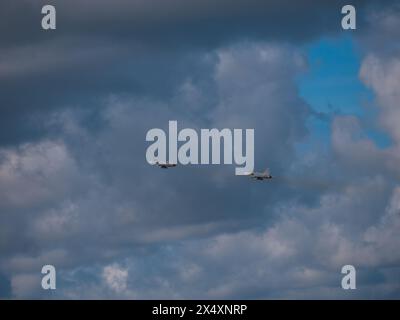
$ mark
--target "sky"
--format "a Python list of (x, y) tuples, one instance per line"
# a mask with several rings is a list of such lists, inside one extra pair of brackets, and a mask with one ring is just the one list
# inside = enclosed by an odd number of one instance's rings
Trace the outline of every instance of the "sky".
[[(400, 4), (396, 1), (352, 0), (357, 12), (357, 30), (341, 29), (341, 9), (348, 1), (275, 0), (199, 1), (89, 0), (51, 1), (57, 11), (57, 30), (41, 30), (41, 9), (47, 0), (0, 1), (0, 298), (9, 299), (400, 299), (400, 125), (400, 44)], [(146, 132), (153, 128), (167, 129), (169, 120), (178, 120), (178, 128), (253, 128), (255, 132), (255, 169), (260, 172), (269, 166), (274, 179), (261, 182), (234, 175), (234, 165), (191, 165), (162, 170), (146, 163)], [(357, 290), (341, 289), (341, 267), (352, 264), (357, 270)], [(57, 290), (41, 289), (42, 265), (54, 265), (57, 271)]]

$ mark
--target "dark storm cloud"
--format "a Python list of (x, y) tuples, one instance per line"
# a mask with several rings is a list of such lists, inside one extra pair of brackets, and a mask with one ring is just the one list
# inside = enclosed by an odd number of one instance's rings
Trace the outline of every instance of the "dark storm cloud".
[(80, 47), (69, 47), (74, 45), (74, 41), (65, 40), (41, 46), (30, 46), (22, 48), (6, 50), (1, 53), (0, 74), (0, 102), (3, 115), (0, 121), (2, 122), (0, 143), (7, 144), (28, 140), (39, 130), (43, 134), (47, 130), (42, 125), (42, 116), (46, 117), (49, 112), (67, 107), (96, 111), (104, 98), (111, 94), (130, 94), (135, 93), (142, 96), (169, 97), (175, 86), (186, 77), (190, 76), (195, 79), (200, 74), (207, 72), (207, 63), (201, 59), (202, 52), (192, 52), (178, 53), (129, 48), (117, 45), (87, 41)]
[[(92, 0), (54, 1), (50, 4), (56, 5), (59, 21), (57, 36), (50, 34), (44, 35), (40, 28), (41, 7), (49, 2), (43, 1), (24, 1), (3, 1), (1, 7), (3, 44), (30, 43), (67, 35), (82, 36), (107, 37), (111, 39), (122, 38), (147, 43), (178, 46), (183, 46), (192, 44), (211, 45), (229, 40), (235, 40), (239, 37), (264, 37), (270, 39), (303, 41), (319, 34), (338, 31), (341, 6), (348, 4), (344, 1), (319, 1), (303, 0), (294, 2), (287, 0), (269, 0), (265, 1), (253, 0), (192, 1), (177, 0), (167, 1), (155, 0), (151, 1), (137, 0), (98, 1)], [(352, 1), (360, 9), (370, 1)]]
[[(323, 34), (339, 32), (342, 1), (261, 1), (132, 1), (52, 1), (57, 8), (58, 30), (46, 32), (41, 29), (41, 8), (47, 1), (24, 1), (2, 1), (0, 11), (0, 48), (0, 106), (2, 114), (0, 121), (0, 145), (9, 145), (39, 138), (49, 131), (41, 125), (48, 112), (68, 106), (97, 110), (98, 100), (112, 93), (133, 93), (137, 95), (168, 96), (176, 85), (189, 76), (195, 78), (199, 72), (207, 72), (203, 65), (197, 61), (204, 52), (225, 44), (242, 39), (261, 39), (271, 41), (301, 43)], [(365, 2), (356, 3), (361, 11)]]

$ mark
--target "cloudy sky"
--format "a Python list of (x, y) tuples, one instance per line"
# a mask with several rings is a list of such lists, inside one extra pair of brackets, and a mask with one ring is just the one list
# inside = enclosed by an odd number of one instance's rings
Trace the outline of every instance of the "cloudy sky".
[[(400, 4), (396, 1), (352, 0), (357, 12), (357, 31), (341, 29), (341, 7), (349, 1), (273, 0), (150, 0), (52, 0), (0, 0), (0, 298), (117, 299), (199, 299), (307, 299), (400, 298), (400, 45)], [(255, 167), (259, 171), (269, 167), (277, 179), (260, 183), (234, 175), (234, 165), (180, 166), (170, 170), (157, 169), (146, 162), (146, 132), (153, 127), (167, 129), (169, 120), (178, 120), (179, 128), (255, 128)], [(51, 2), (57, 8), (57, 30), (41, 30), (41, 7)], [(49, 263), (57, 268), (57, 290), (41, 290), (41, 267)], [(357, 290), (341, 289), (341, 267), (350, 263), (357, 269)]]

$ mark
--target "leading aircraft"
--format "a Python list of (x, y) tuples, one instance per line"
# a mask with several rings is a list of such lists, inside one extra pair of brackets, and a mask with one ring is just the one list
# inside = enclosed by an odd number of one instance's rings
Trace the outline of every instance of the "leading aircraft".
[(164, 169), (173, 168), (171, 167), (175, 167), (178, 165), (176, 164), (165, 162), (162, 163), (158, 161), (156, 161), (151, 164), (156, 165), (158, 165), (160, 168)]

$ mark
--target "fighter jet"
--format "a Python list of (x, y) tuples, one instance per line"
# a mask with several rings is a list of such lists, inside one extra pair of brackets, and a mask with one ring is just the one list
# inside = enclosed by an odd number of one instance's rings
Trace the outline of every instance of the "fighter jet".
[(263, 172), (252, 172), (248, 174), (248, 176), (255, 180), (266, 180), (271, 179), (273, 178), (269, 171), (269, 169), (267, 169)]
[(177, 165), (178, 164), (167, 163), (169, 162), (161, 163), (157, 161), (155, 162), (154, 162), (151, 164), (157, 165), (161, 168), (164, 169), (173, 168), (171, 167), (176, 167)]

